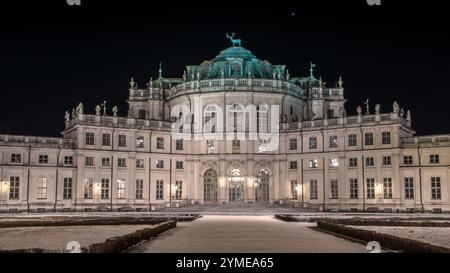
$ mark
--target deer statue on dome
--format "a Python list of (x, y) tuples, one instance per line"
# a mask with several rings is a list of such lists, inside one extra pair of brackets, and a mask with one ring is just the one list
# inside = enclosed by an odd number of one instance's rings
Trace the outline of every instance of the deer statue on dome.
[(227, 32), (226, 34), (226, 38), (229, 38), (231, 41), (233, 45), (233, 47), (237, 47), (235, 46), (241, 47), (241, 39), (234, 39), (235, 34), (234, 31), (230, 37)]

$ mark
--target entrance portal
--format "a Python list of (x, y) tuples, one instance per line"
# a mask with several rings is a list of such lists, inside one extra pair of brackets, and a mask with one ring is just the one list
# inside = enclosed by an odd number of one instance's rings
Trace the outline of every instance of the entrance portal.
[(244, 201), (244, 177), (242, 173), (239, 169), (233, 169), (230, 174), (229, 179), (229, 202), (234, 203), (240, 203)]

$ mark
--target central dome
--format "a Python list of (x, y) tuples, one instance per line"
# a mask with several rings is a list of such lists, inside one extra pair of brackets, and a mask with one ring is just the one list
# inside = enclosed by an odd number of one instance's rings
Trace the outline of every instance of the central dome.
[(242, 47), (230, 47), (226, 49), (221, 51), (212, 61), (213, 62), (222, 62), (230, 59), (237, 58), (243, 59), (245, 61), (251, 61), (258, 60), (250, 51)]
[(244, 78), (267, 79), (285, 79), (285, 65), (272, 65), (267, 61), (263, 61), (259, 59), (248, 50), (240, 46), (234, 46), (222, 50), (214, 59), (207, 61), (195, 66), (187, 66), (184, 77), (185, 80), (217, 79), (222, 78)]

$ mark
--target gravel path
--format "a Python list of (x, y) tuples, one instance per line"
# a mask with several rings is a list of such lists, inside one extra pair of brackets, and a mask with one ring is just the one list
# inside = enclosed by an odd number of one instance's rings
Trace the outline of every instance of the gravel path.
[(222, 253), (251, 252), (263, 253), (274, 252), (345, 252), (367, 252), (366, 246), (311, 229), (312, 223), (288, 222), (277, 220), (273, 216), (211, 215), (207, 215), (192, 222), (179, 222), (177, 227), (162, 234), (154, 239), (136, 247), (132, 252), (151, 252), (162, 253), (172, 252), (191, 253), (212, 252)]

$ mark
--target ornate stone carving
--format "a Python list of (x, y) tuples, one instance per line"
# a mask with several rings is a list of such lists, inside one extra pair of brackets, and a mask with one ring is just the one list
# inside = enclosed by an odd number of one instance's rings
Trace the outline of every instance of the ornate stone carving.
[(356, 110), (359, 117), (360, 116), (362, 115), (362, 110), (361, 106), (358, 106)]
[(78, 115), (83, 114), (84, 110), (84, 107), (82, 103), (80, 102), (78, 106), (76, 108), (76, 114)]
[(65, 111), (65, 121), (70, 121), (70, 115), (68, 111)]
[(395, 102), (394, 100), (393, 107), (393, 113), (398, 114), (400, 109), (399, 105), (396, 100)]

